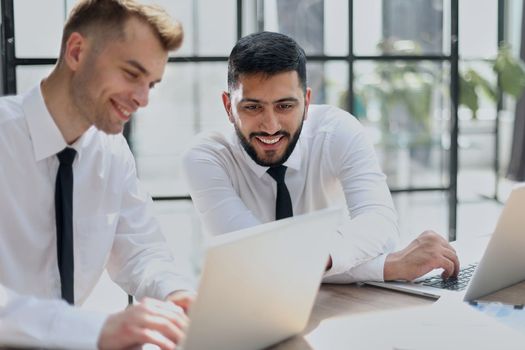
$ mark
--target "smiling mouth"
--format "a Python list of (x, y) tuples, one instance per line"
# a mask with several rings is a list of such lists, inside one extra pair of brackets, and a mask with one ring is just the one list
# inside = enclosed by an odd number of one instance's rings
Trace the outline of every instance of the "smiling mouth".
[(115, 108), (119, 113), (119, 114), (121, 117), (121, 119), (128, 120), (132, 112), (116, 102), (117, 101), (112, 100), (112, 103)]
[(271, 145), (275, 144), (280, 141), (283, 136), (284, 135), (280, 135), (271, 137), (256, 136), (256, 139), (263, 143), (264, 144)]

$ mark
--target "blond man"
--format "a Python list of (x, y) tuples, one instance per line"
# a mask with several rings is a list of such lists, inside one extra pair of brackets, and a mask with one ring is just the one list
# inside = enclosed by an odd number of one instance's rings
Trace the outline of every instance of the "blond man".
[[(150, 89), (161, 81), (169, 51), (179, 48), (183, 37), (182, 28), (160, 8), (143, 5), (131, 0), (83, 0), (72, 11), (64, 29), (60, 55), (55, 68), (38, 86), (23, 95), (0, 98), (0, 161), (2, 165), (0, 215), (0, 345), (36, 346), (50, 348), (80, 348), (121, 349), (151, 343), (163, 349), (172, 349), (181, 341), (187, 320), (183, 311), (191, 301), (191, 286), (174, 268), (173, 258), (166, 246), (156, 221), (152, 216), (151, 199), (141, 188), (136, 176), (134, 159), (121, 133), (124, 125), (138, 109), (147, 105)], [(142, 302), (114, 315), (97, 314), (76, 307), (86, 299), (105, 268), (115, 282)]]

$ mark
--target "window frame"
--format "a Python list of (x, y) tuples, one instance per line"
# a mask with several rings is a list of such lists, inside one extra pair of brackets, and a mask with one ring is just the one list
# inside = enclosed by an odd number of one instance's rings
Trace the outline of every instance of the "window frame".
[[(448, 192), (448, 214), (449, 241), (456, 240), (457, 212), (457, 183), (458, 161), (458, 136), (459, 132), (458, 119), (459, 85), (459, 74), (458, 67), (459, 63), (458, 0), (450, 0), (451, 11), (450, 32), (450, 55), (419, 55), (415, 56), (407, 55), (354, 55), (353, 6), (354, 0), (349, 0), (348, 5), (348, 55), (307, 55), (307, 61), (321, 63), (333, 61), (346, 62), (348, 66), (348, 72), (347, 81), (348, 85), (347, 104), (350, 112), (354, 112), (354, 63), (361, 61), (407, 61), (416, 62), (421, 61), (448, 62), (451, 70), (451, 76), (449, 89), (451, 101), (450, 126), (449, 172), (448, 170), (449, 180), (448, 186), (392, 188), (390, 192), (395, 193), (431, 191)], [(52, 65), (56, 63), (56, 58), (32, 58), (16, 57), (15, 52), (14, 14), (13, 4), (14, 0), (0, 0), (1, 12), (1, 40), (0, 44), (2, 48), (1, 65), (2, 94), (16, 94), (16, 67), (23, 66)], [(228, 62), (228, 56), (205, 56), (193, 55), (187, 56), (169, 57), (168, 64), (187, 63)], [(243, 36), (243, 0), (236, 0), (236, 28), (237, 40)], [(264, 0), (256, 0), (256, 26), (259, 31), (264, 29), (264, 16), (260, 15), (264, 13)], [(498, 0), (498, 40), (501, 40), (503, 33), (503, 16), (504, 0)], [(192, 198), (188, 196), (162, 196), (154, 197), (154, 200), (187, 200)], [(131, 126), (129, 123), (124, 134), (129, 136)], [(495, 164), (499, 164), (499, 160), (496, 152)], [(128, 136), (128, 142), (133, 146)]]

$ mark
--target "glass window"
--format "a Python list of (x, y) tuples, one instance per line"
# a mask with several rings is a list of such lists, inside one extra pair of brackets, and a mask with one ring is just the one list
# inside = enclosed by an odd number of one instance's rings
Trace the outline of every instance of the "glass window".
[(237, 39), (236, 28), (236, 0), (224, 0), (220, 1), (212, 0), (198, 0), (198, 24), (197, 28), (198, 38), (196, 54), (200, 55), (221, 56), (228, 56)]
[(382, 0), (355, 0), (353, 4), (353, 28), (354, 54), (359, 55), (375, 55), (380, 53), (378, 46), (381, 41), (383, 36), (382, 31), (382, 18), (383, 4)]
[[(494, 120), (496, 113), (496, 102), (494, 94), (493, 96), (497, 82), (497, 77), (492, 68), (492, 63), (488, 61), (476, 60), (469, 60), (467, 61), (461, 61), (459, 67), (461, 77), (470, 81), (472, 81), (472, 75), (484, 80), (493, 91), (492, 94), (483, 89), (480, 83), (475, 85), (474, 91), (467, 91), (465, 85), (460, 92), (461, 96), (459, 109), (458, 111), (460, 119), (465, 119)], [(474, 115), (474, 112), (470, 106), (473, 104), (472, 98), (474, 98), (478, 107)], [(473, 92), (475, 96), (472, 95)]]
[(344, 55), (348, 54), (348, 2), (341, 0), (313, 0), (309, 1), (295, 0), (264, 0), (264, 29), (270, 31), (280, 32), (288, 35), (294, 38), (303, 48), (308, 55)]
[(257, 0), (242, 0), (243, 12), (242, 16), (243, 23), (242, 34), (243, 36), (247, 35), (251, 33), (257, 32), (258, 25), (257, 8)]
[(444, 39), (444, 33), (448, 32), (443, 23), (449, 23), (445, 16), (446, 12), (445, 7), (449, 8), (450, 1), (444, 0), (354, 0), (354, 54), (360, 55), (402, 54), (406, 55), (441, 54), (449, 52), (449, 41)]
[(204, 83), (197, 84), (196, 96), (200, 99), (200, 124), (197, 131), (206, 130), (218, 130), (225, 131), (230, 129), (230, 124), (222, 102), (222, 92), (227, 90), (227, 62), (219, 62), (217, 63), (209, 63), (199, 66), (198, 75), (199, 81)]
[[(172, 1), (168, 0), (144, 0), (144, 2), (160, 5), (174, 18), (182, 22), (185, 32), (185, 39), (183, 45), (176, 55), (180, 56), (203, 55), (227, 55), (229, 47), (233, 46), (236, 39), (236, 15), (235, 0), (226, 1), (202, 0), (195, 1), (191, 0)], [(75, 0), (49, 0), (45, 1), (23, 0), (16, 0), (14, 4), (15, 19), (16, 49), (17, 57), (41, 58), (46, 57), (57, 57), (60, 46), (61, 34), (66, 15), (75, 4)], [(33, 39), (35, 34), (33, 23), (39, 22), (39, 31), (38, 40)], [(38, 16), (43, 12), (47, 16)], [(222, 13), (218, 17), (216, 13)]]
[(146, 108), (139, 110), (133, 119), (132, 138), (133, 149), (137, 162), (139, 176), (153, 195), (187, 195), (180, 173), (180, 158), (183, 152), (194, 139), (195, 134), (205, 130), (223, 130), (230, 127), (222, 105), (221, 93), (226, 87), (226, 63), (177, 63), (168, 65), (162, 82), (151, 92), (149, 104)]
[(178, 20), (183, 24), (185, 36), (183, 46), (173, 55), (178, 56), (227, 56), (236, 41), (236, 0), (230, 0), (218, 1), (212, 0), (150, 0), (149, 2), (157, 4), (165, 8), (172, 17)]
[(498, 1), (492, 0), (461, 0), (459, 3), (459, 51), (462, 58), (479, 58), (494, 57), (497, 52), (497, 25)]
[(521, 31), (522, 23), (523, 1), (511, 1), (506, 3), (506, 7), (508, 15), (506, 19), (508, 29), (506, 33), (506, 40), (510, 45), (512, 49), (515, 56), (519, 56), (519, 53), (521, 45), (522, 29)]
[(322, 0), (312, 1), (290, 0), (285, 1), (271, 0), (266, 0), (264, 3), (264, 18), (265, 30), (279, 32), (291, 36), (300, 44), (307, 54), (323, 54), (324, 44), (324, 8)]
[(341, 61), (331, 61), (327, 62), (311, 62), (307, 63), (307, 73), (308, 85), (312, 90), (311, 104), (328, 104), (340, 107), (340, 108), (347, 109), (347, 105), (345, 100), (348, 88), (348, 66), (347, 62)]
[[(347, 59), (325, 60), (317, 58), (308, 61), (308, 84), (313, 90), (312, 103), (325, 103), (347, 109), (350, 68), (354, 74), (353, 112), (362, 122), (373, 140), (390, 186), (395, 188), (448, 186), (448, 162), (450, 105), (449, 88), (450, 69), (447, 62), (359, 60), (350, 63)], [(151, 94), (150, 105), (133, 117), (131, 141), (136, 157), (139, 174), (153, 195), (187, 195), (180, 177), (180, 155), (200, 131), (232, 129), (221, 102), (221, 92), (226, 89), (226, 59), (236, 40), (237, 0), (142, 0), (163, 6), (171, 16), (181, 21), (186, 32), (182, 48), (174, 56), (219, 57), (217, 62), (168, 63), (163, 81)], [(310, 56), (345, 56), (351, 52), (357, 56), (390, 54), (425, 55), (448, 55), (450, 44), (451, 0), (353, 0), (353, 18), (348, 18), (350, 1), (344, 0), (243, 0), (243, 35), (262, 29), (281, 32), (294, 37)], [(57, 57), (64, 18), (76, 0), (50, 0), (43, 2), (31, 0), (15, 0), (16, 56), (23, 58)], [(487, 60), (497, 53), (497, 0), (460, 0), (459, 5), (460, 27), (460, 53), (464, 59), (459, 67), (462, 74), (472, 68), (492, 84), (496, 80)], [(487, 167), (492, 154), (487, 146), (493, 142), (492, 132), (495, 109), (495, 103), (481, 93), (476, 120), (468, 108), (459, 106), (461, 128), (460, 145), (462, 164)], [(17, 87), (20, 92), (26, 91), (48, 74), (52, 66), (17, 66)], [(511, 2), (507, 12), (521, 14), (521, 6)], [(349, 48), (349, 23), (353, 26), (353, 49)], [(511, 15), (517, 33), (521, 22), (520, 16)], [(38, 20), (40, 33), (35, 37), (34, 24)], [(46, 13), (46, 17), (36, 17), (34, 13)]]
[[(44, 1), (24, 0), (13, 1), (14, 7), (15, 39), (15, 49), (17, 57), (32, 58), (57, 57), (59, 53), (62, 29), (64, 24), (66, 3), (62, 0), (48, 0)], [(35, 23), (38, 23), (37, 31), (35, 31)]]
[(349, 29), (348, 6), (348, 1), (344, 0), (324, 0), (324, 55), (348, 55), (349, 51), (348, 40), (349, 42)]
[(421, 233), (430, 228), (436, 232), (443, 233), (448, 231), (447, 219), (448, 217), (448, 197), (445, 192), (420, 192), (416, 193), (397, 193), (393, 198), (396, 210), (398, 214), (398, 219), (399, 231), (403, 233), (402, 238), (406, 239), (411, 236), (410, 240), (416, 237)]
[(418, 62), (381, 61), (377, 62), (360, 62), (355, 64), (355, 98), (362, 106), (365, 115), (362, 121), (374, 142), (383, 170), (388, 175), (388, 184), (393, 189), (415, 187), (435, 187), (447, 185), (447, 163), (448, 156), (445, 151), (448, 147), (448, 122), (450, 110), (447, 91), (449, 84), (450, 69), (448, 65), (426, 61)]
[(40, 66), (21, 66), (17, 67), (17, 78), (17, 93), (23, 93), (31, 89), (50, 73), (54, 66), (46, 65)]

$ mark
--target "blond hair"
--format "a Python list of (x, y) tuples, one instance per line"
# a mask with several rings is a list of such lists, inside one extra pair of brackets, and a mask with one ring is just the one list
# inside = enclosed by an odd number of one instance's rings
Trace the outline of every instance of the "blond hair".
[(156, 34), (163, 48), (167, 51), (176, 50), (182, 44), (183, 32), (181, 24), (170, 17), (165, 10), (158, 6), (141, 4), (134, 0), (80, 0), (71, 11), (64, 27), (62, 39), (60, 57), (64, 53), (67, 40), (73, 32), (78, 32), (83, 35), (99, 34), (100, 40), (103, 42), (109, 38), (120, 37), (124, 36), (124, 25), (129, 18), (135, 17), (150, 25), (153, 30)]

